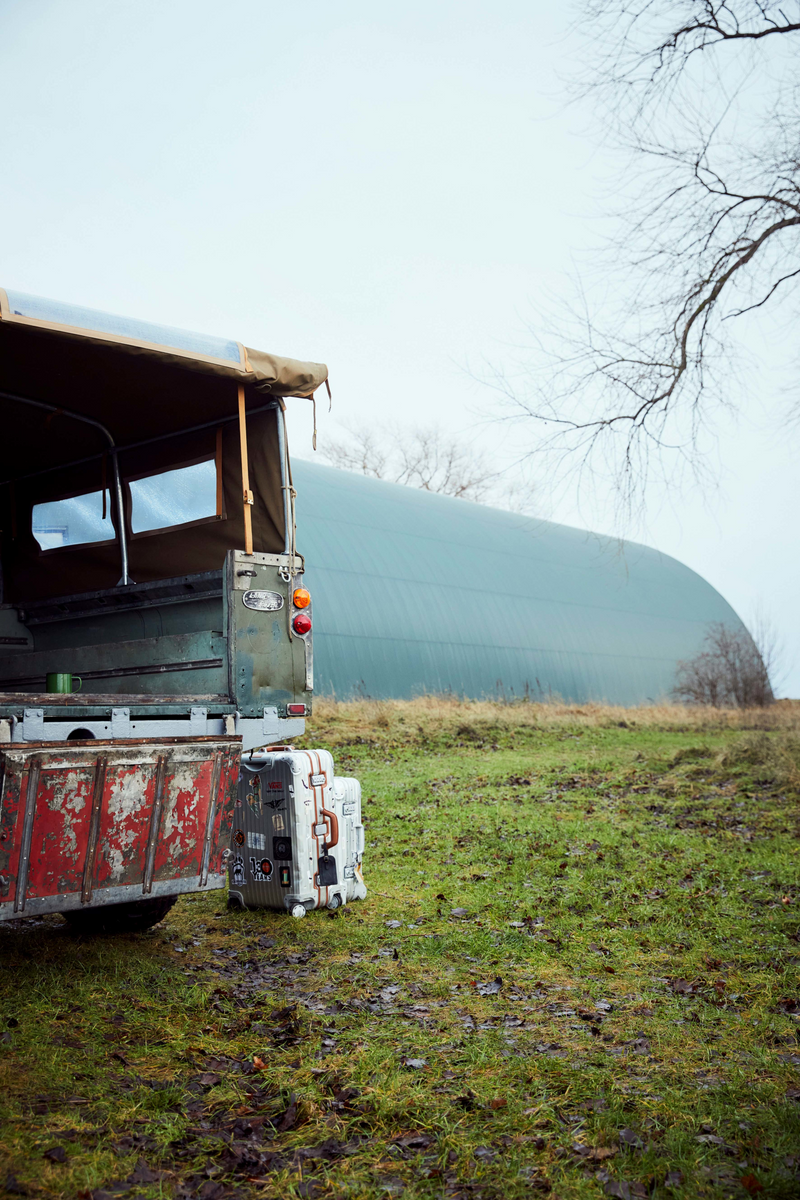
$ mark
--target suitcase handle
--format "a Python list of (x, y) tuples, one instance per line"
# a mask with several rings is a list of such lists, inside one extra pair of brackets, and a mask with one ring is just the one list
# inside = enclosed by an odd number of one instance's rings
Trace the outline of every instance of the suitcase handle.
[(327, 842), (328, 848), (333, 848), (338, 844), (339, 838), (339, 828), (338, 819), (335, 813), (329, 810), (322, 808), (322, 816), (329, 822), (331, 834), (330, 838)]

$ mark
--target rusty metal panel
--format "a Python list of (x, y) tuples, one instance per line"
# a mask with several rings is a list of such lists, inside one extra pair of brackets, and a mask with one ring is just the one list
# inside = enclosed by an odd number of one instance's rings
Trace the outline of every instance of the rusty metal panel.
[(3, 781), (0, 802), (0, 920), (36, 913), (66, 911), (88, 905), (114, 903), (225, 885), (223, 858), (230, 834), (241, 743), (235, 736), (16, 745), (2, 746)]

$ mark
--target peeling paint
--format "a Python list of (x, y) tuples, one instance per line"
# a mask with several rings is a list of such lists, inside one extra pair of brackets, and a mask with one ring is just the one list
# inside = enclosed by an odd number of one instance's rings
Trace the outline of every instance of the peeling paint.
[[(0, 814), (0, 829), (6, 836), (0, 856), (11, 886), (0, 902), (0, 920), (26, 914), (14, 907), (21, 865), (27, 852), (23, 845), (27, 784), (34, 761), (38, 764), (38, 782), (29, 836), (27, 882), (20, 904), (30, 897), (50, 902), (38, 911), (59, 911), (59, 898), (84, 891), (96, 896), (105, 886), (127, 889), (132, 900), (142, 897), (150, 837), (154, 839), (154, 881), (181, 881), (181, 891), (195, 878), (198, 886), (211, 799), (214, 758), (222, 755), (211, 842), (211, 859), (215, 862), (227, 841), (232, 820), (240, 747), (239, 739), (225, 737), (152, 741), (137, 744), (100, 741), (74, 749), (44, 744), (2, 747), (5, 775)], [(153, 828), (158, 762), (163, 759), (164, 794), (157, 828)], [(96, 828), (92, 821), (96, 778), (103, 786), (97, 796)], [(89, 879), (85, 878), (87, 860), (93, 865)], [(97, 845), (91, 854), (92, 828)], [(98, 775), (100, 759), (104, 760), (103, 772)]]

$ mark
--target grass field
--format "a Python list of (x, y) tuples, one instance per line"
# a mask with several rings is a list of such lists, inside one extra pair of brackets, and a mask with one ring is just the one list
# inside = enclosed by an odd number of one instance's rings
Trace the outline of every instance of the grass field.
[(338, 914), (314, 913), (299, 923), (277, 913), (228, 913), (223, 892), (181, 900), (162, 925), (144, 935), (80, 940), (56, 917), (0, 927), (0, 1182), (10, 1194), (107, 1200), (113, 1197), (437, 1197), (500, 1200), (528, 1197), (797, 1197), (800, 1193), (800, 955), (797, 821), (800, 790), (800, 706), (781, 704), (761, 714), (477, 704), (425, 699), (410, 703), (319, 703), (306, 743), (331, 747), (340, 771), (361, 778), (365, 799), (367, 900)]

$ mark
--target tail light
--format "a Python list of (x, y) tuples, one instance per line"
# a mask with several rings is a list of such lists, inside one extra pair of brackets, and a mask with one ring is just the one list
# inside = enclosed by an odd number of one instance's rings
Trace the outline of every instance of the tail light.
[(304, 613), (300, 613), (293, 619), (292, 626), (294, 630), (298, 635), (303, 636), (310, 632), (312, 626), (312, 622), (310, 617)]
[(310, 594), (305, 588), (297, 588), (293, 594), (293, 604), (296, 608), (305, 609), (310, 604), (311, 600)]
[(287, 715), (294, 716), (304, 716), (306, 712), (306, 704), (295, 703), (297, 704), (287, 704)]

